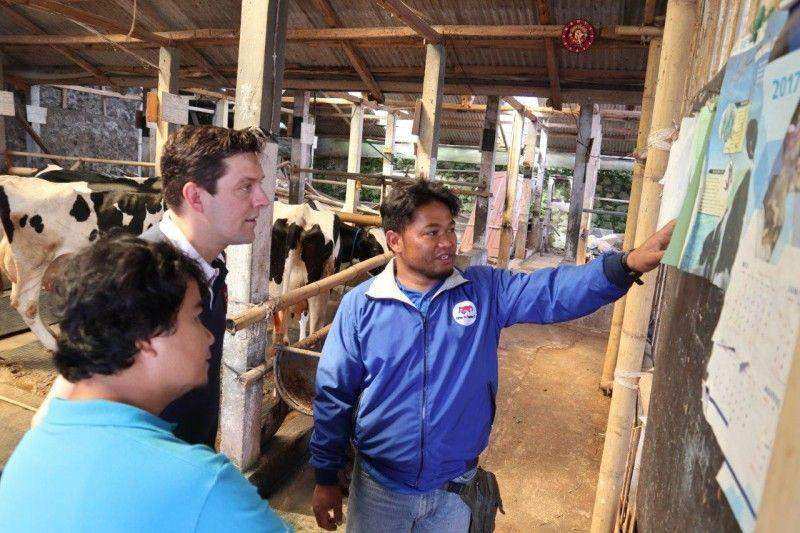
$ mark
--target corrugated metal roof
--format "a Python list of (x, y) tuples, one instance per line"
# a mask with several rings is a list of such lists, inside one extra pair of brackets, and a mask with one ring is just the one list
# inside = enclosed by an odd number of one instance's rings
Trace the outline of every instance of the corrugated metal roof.
[[(548, 88), (544, 42), (539, 40), (523, 48), (489, 47), (468, 42), (447, 46), (446, 78), (461, 83), (496, 82), (512, 86), (521, 83)], [(599, 42), (596, 46), (581, 55), (568, 52), (557, 43), (557, 61), (564, 90), (596, 85), (601, 88), (628, 87), (639, 89), (646, 64), (647, 47), (640, 43), (611, 47)], [(433, 24), (452, 25), (522, 25), (540, 23), (536, 3), (528, 0), (405, 0), (408, 4)], [(240, 23), (240, 2), (235, 0), (137, 0), (140, 17), (157, 20), (155, 30), (175, 30), (195, 28), (237, 29)], [(359, 88), (362, 84), (339, 44), (289, 42), (286, 46), (285, 60), (291, 76), (309, 79), (341, 79)], [(562, 24), (576, 18), (585, 18), (600, 28), (618, 24), (641, 25), (644, 4), (639, 0), (622, 0), (599, 2), (592, 0), (550, 0), (551, 24)], [(392, 81), (421, 81), (425, 57), (424, 47), (417, 45), (401, 44), (361, 46), (357, 51), (380, 84)], [(38, 69), (51, 73), (64, 72), (82, 73), (78, 67), (49, 47), (10, 47), (4, 50), (7, 71), (27, 74)], [(102, 70), (112, 72), (114, 66), (154, 73), (145, 63), (157, 63), (158, 49), (132, 48), (129, 53), (107, 46), (77, 47), (76, 53)], [(344, 27), (402, 26), (402, 22), (386, 12), (372, 0), (328, 0)], [(483, 112), (445, 115), (442, 143), (478, 146), (483, 124)], [(51, 35), (88, 35), (91, 31), (61, 15), (56, 15), (16, 4), (11, 8)], [(327, 26), (315, 0), (294, 0), (289, 3), (287, 19), (289, 28), (322, 28)], [(234, 78), (239, 43), (196, 47), (210, 63), (219, 67), (230, 80)], [(122, 8), (132, 0), (99, 0), (94, 2), (73, 0), (68, 6), (86, 10), (127, 25), (131, 19)], [(318, 121), (318, 132), (347, 135), (347, 127), (337, 117)], [(0, 35), (15, 35), (29, 33), (10, 17), (2, 16), (4, 8), (0, 8)], [(602, 146), (617, 153), (633, 151), (632, 142), (607, 139)], [(383, 129), (373, 122), (364, 126), (370, 135), (382, 136)], [(387, 92), (387, 101), (409, 103), (404, 97)], [(664, 14), (667, 0), (658, 0), (656, 14)], [(458, 95), (445, 95), (444, 102), (459, 103)], [(473, 103), (484, 104), (486, 98), (478, 96)], [(592, 78), (591, 71), (602, 73)], [(474, 126), (474, 131), (462, 130)]]

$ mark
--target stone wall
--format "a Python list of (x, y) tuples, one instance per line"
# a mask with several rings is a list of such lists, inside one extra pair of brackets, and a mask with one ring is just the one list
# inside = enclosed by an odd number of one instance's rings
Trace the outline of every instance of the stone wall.
[[(47, 108), (47, 123), (41, 126), (41, 136), (45, 145), (52, 154), (96, 157), (114, 159), (137, 160), (139, 152), (138, 143), (138, 131), (136, 127), (136, 112), (140, 105), (138, 101), (106, 97), (106, 114), (103, 113), (102, 97), (96, 95), (67, 90), (66, 108), (62, 108), (62, 89), (45, 86), (40, 86), (40, 106)], [(13, 117), (5, 117), (7, 145), (10, 150), (26, 151), (26, 133)], [(85, 164), (83, 168), (114, 173), (139, 174), (138, 167), (123, 167), (97, 164), (93, 165)], [(46, 159), (31, 158), (31, 166), (41, 167), (46, 164)], [(26, 159), (14, 157), (13, 161), (16, 166), (27, 166)], [(20, 98), (21, 94), (17, 92), (16, 105), (23, 110), (25, 103)], [(136, 90), (132, 89), (129, 94), (137, 94)], [(70, 166), (65, 161), (61, 166)], [(148, 144), (145, 136), (144, 145)]]

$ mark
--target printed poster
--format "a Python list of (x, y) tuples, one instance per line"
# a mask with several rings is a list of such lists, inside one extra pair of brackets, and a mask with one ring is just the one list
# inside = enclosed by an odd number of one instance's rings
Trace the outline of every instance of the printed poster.
[(762, 99), (762, 125), (755, 152), (755, 167), (749, 184), (742, 236), (732, 268), (724, 305), (714, 336), (714, 347), (703, 386), (704, 412), (726, 458), (717, 478), (743, 531), (752, 531), (755, 525), (795, 345), (800, 328), (800, 202), (800, 50), (773, 60), (764, 68)]
[(773, 14), (764, 25), (762, 36), (757, 43), (743, 43), (739, 51), (728, 60), (711, 131), (705, 167), (701, 175), (699, 190), (700, 197), (691, 222), (680, 265), (682, 270), (706, 277), (723, 290), (727, 285), (741, 235), (742, 223), (748, 200), (749, 184), (756, 159), (757, 142), (761, 135), (763, 107), (763, 84), (764, 70), (769, 60), (772, 45), (786, 20), (786, 12), (780, 11)]

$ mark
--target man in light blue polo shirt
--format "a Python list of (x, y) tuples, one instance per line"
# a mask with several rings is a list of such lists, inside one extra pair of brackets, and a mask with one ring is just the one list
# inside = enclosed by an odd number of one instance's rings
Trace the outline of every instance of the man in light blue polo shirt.
[(43, 421), (25, 435), (9, 460), (0, 480), (0, 530), (5, 532), (84, 531), (237, 531), (280, 532), (291, 531), (224, 455), (217, 454), (205, 445), (190, 445), (174, 436), (171, 425), (157, 416), (170, 402), (206, 382), (213, 335), (201, 324), (202, 296), (208, 290), (204, 274), (198, 265), (167, 243), (151, 243), (129, 236), (101, 240), (72, 259), (57, 290), (62, 312), (55, 363), (60, 374), (75, 385), (65, 399), (55, 398)]

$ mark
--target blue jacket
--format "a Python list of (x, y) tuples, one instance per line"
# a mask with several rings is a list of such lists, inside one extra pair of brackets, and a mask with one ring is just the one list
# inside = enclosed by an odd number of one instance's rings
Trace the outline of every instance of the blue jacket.
[(519, 323), (551, 323), (574, 319), (590, 313), (624, 295), (632, 281), (621, 266), (620, 254), (607, 254), (585, 265), (540, 269), (528, 274), (482, 266), (467, 268), (463, 273), (455, 270), (434, 295), (424, 317), (396, 285), (393, 259), (380, 275), (357, 286), (343, 298), (325, 343), (317, 371), (311, 458), (319, 484), (335, 484), (336, 471), (344, 467), (348, 445), (351, 440), (368, 469), (414, 491), (435, 490), (472, 467), (487, 444), (494, 417), (498, 378), (497, 348), (501, 329)]

